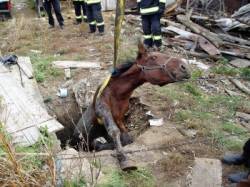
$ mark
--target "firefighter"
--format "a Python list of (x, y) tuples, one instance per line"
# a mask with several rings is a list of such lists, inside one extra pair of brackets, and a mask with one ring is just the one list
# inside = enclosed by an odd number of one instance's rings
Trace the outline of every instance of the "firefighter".
[(144, 35), (143, 35), (145, 47), (149, 49), (150, 48), (154, 47), (158, 50), (161, 50), (162, 41), (161, 32), (160, 19), (163, 14), (164, 13), (166, 0), (137, 0), (138, 10), (140, 12), (142, 20), (142, 26)]
[(49, 28), (54, 28), (55, 24), (54, 23), (54, 19), (52, 13), (52, 5), (58, 22), (61, 29), (63, 29), (64, 25), (64, 20), (61, 13), (60, 2), (59, 0), (43, 0), (45, 10), (46, 10), (49, 20), (49, 26), (50, 24)]
[(86, 4), (87, 16), (88, 21), (90, 30), (90, 33), (95, 33), (96, 31), (96, 26), (98, 30), (100, 35), (103, 35), (104, 33), (104, 22), (101, 10), (101, 0), (86, 0)]
[(82, 19), (85, 22), (87, 22), (86, 10), (86, 6), (84, 0), (73, 0), (74, 8), (75, 9), (76, 23), (74, 24), (78, 24), (82, 23)]
[(229, 154), (225, 155), (222, 159), (222, 161), (224, 164), (233, 165), (245, 165), (248, 169), (248, 171), (246, 172), (238, 172), (231, 174), (228, 176), (228, 180), (234, 183), (239, 183), (238, 186), (245, 186), (243, 185), (244, 183), (248, 184), (249, 187), (250, 183), (250, 169), (249, 171), (250, 165), (250, 139), (248, 139), (244, 144), (242, 153), (236, 154)]

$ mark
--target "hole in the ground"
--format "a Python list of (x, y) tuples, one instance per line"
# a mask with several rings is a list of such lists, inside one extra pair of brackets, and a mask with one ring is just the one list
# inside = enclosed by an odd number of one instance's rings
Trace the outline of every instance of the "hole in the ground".
[[(62, 130), (56, 133), (56, 134), (58, 138), (61, 142), (61, 147), (64, 148), (68, 146), (74, 147), (76, 142), (74, 139), (73, 134), (75, 126), (80, 118), (81, 116), (80, 110), (78, 109), (77, 104), (75, 101), (71, 101), (71, 103), (66, 107), (64, 107), (60, 110), (65, 110), (65, 108), (67, 108), (67, 111), (57, 111), (56, 114), (58, 120), (65, 128)], [(149, 125), (148, 121), (148, 117), (146, 114), (147, 110), (148, 111), (146, 106), (140, 103), (139, 98), (134, 97), (130, 99), (130, 103), (129, 110), (125, 116), (125, 123), (127, 127), (129, 130), (129, 132), (134, 139), (138, 136), (144, 131), (146, 130)]]

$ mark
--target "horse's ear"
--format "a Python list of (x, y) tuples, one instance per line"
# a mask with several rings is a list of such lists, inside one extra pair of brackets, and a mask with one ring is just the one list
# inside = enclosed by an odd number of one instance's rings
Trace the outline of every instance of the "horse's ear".
[(143, 58), (141, 57), (145, 55), (146, 55), (147, 51), (143, 43), (141, 42), (143, 41), (139, 41), (138, 44), (138, 54), (137, 59)]

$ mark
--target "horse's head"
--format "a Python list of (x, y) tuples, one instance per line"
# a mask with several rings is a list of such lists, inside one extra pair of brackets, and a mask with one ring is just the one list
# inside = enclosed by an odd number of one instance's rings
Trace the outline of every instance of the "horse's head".
[(165, 54), (157, 52), (147, 52), (143, 44), (139, 43), (138, 48), (138, 54), (136, 62), (138, 67), (144, 72), (144, 77), (146, 81), (151, 83), (152, 84), (158, 85), (162, 86), (166, 84), (181, 81), (190, 78), (190, 71), (188, 66), (186, 62), (180, 58), (176, 58), (168, 56)]

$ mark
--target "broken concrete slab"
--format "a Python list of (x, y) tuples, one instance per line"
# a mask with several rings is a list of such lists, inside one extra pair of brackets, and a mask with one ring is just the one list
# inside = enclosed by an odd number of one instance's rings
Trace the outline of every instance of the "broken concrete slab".
[(245, 68), (250, 67), (250, 61), (245, 59), (241, 59), (237, 58), (238, 59), (235, 59), (231, 61), (229, 61), (229, 65), (230, 64), (235, 67), (241, 68)]
[[(96, 180), (100, 180), (104, 176), (98, 167), (94, 164), (90, 164), (90, 162), (85, 158), (80, 155), (75, 149), (71, 148), (68, 149), (63, 151), (57, 154), (56, 159), (57, 157), (57, 173), (59, 177), (67, 180), (70, 180), (81, 179), (83, 176), (86, 181), (86, 182), (90, 184), (94, 182), (92, 181), (93, 179), (95, 184)], [(94, 155), (93, 158), (91, 159), (94, 159)]]
[[(124, 150), (129, 159), (130, 159), (139, 167), (145, 167), (152, 164), (156, 164), (157, 161), (161, 159), (166, 157), (166, 154), (161, 150), (157, 150), (157, 147), (163, 147), (167, 145), (171, 141), (176, 140), (180, 140), (185, 137), (183, 137), (174, 127), (169, 125), (171, 124), (166, 125), (165, 123), (165, 125), (158, 127), (152, 127), (142, 134), (136, 139), (134, 143), (131, 144), (124, 147)], [(106, 167), (111, 167), (119, 169), (120, 167), (116, 157), (115, 156), (116, 152), (112, 150), (105, 150), (107, 151), (103, 151), (95, 153), (96, 157), (100, 158), (101, 162), (102, 165)], [(80, 154), (84, 157), (89, 157), (89, 153), (84, 153), (84, 152)]]
[(55, 67), (64, 69), (69, 68), (75, 68), (92, 69), (100, 69), (101, 67), (100, 63), (98, 62), (81, 61), (55, 61), (51, 63), (55, 66)]
[[(32, 97), (33, 99), (38, 101), (40, 105), (44, 108), (46, 108), (44, 102), (43, 103), (43, 98), (39, 90), (38, 85), (35, 79), (29, 78), (28, 76), (24, 75), (23, 71), (21, 71), (22, 80), (24, 88), (23, 90), (24, 90), (27, 95)], [(10, 70), (12, 70), (8, 73), (11, 73), (12, 77), (16, 80), (17, 84), (21, 84), (21, 80), (20, 73), (19, 69), (17, 65), (14, 65), (10, 67)], [(32, 65), (30, 61), (29, 63), (27, 60), (26, 66), (32, 69)], [(33, 73), (33, 70), (32, 71)]]
[(187, 186), (190, 187), (221, 187), (222, 185), (222, 168), (221, 161), (217, 159), (199, 158), (195, 158), (195, 160), (194, 165), (190, 174), (188, 175), (187, 180)]
[(30, 57), (25, 57), (22, 56), (18, 57), (18, 65), (19, 65), (21, 69), (28, 78), (31, 79), (33, 78), (33, 70), (31, 62)]
[[(36, 98), (35, 100), (33, 95), (26, 93), (25, 88), (22, 87), (20, 83), (16, 81), (13, 77), (12, 73), (8, 72), (9, 73), (0, 73), (0, 97), (2, 98), (2, 102), (5, 110), (5, 114), (4, 119), (6, 131), (13, 137), (13, 142), (21, 145), (28, 146), (34, 144), (38, 140), (39, 136), (39, 127), (47, 127), (49, 132), (54, 132), (63, 129), (63, 126), (52, 117), (51, 117)], [(2, 65), (0, 65), (0, 72), (8, 70)]]
[(163, 125), (159, 127), (153, 127), (149, 128), (146, 132), (139, 136), (136, 141), (139, 145), (152, 146), (163, 146), (170, 142), (170, 141), (177, 140), (181, 140), (184, 138), (178, 130), (172, 124), (168, 123), (165, 122), (164, 125)]

